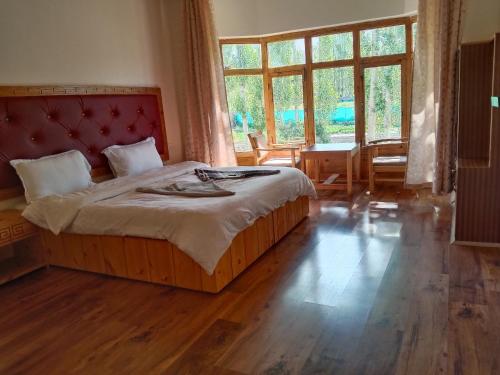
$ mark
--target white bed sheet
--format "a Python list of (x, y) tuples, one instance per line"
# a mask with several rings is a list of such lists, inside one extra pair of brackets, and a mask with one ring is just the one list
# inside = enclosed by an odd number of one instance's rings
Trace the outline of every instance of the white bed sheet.
[[(211, 275), (217, 264), (237, 234), (254, 223), (256, 219), (301, 196), (316, 197), (313, 182), (298, 169), (278, 167), (281, 173), (274, 175), (247, 179), (218, 181), (219, 186), (237, 193), (232, 196), (220, 197), (195, 198), (139, 193), (134, 190), (140, 186), (153, 186), (157, 187), (180, 181), (198, 181), (193, 168), (207, 168), (206, 164), (195, 162), (184, 162), (152, 170), (141, 175), (122, 177), (97, 184), (83, 191), (60, 196), (46, 197), (33, 202), (23, 212), (23, 216), (32, 222), (57, 234), (62, 231), (83, 234), (133, 236), (168, 240), (191, 257)], [(226, 169), (233, 170), (263, 167), (237, 167)]]

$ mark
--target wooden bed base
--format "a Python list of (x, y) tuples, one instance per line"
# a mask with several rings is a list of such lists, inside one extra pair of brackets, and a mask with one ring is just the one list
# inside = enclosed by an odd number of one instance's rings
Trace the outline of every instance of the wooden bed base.
[(260, 218), (252, 225), (238, 234), (225, 254), (220, 260), (213, 274), (209, 276), (194, 260), (166, 240), (159, 240), (135, 237), (68, 234), (64, 233), (57, 236), (46, 230), (42, 230), (42, 237), (49, 264), (64, 267), (132, 279), (214, 293), (219, 292), (307, 216), (309, 211), (309, 197), (302, 196), (295, 201), (289, 202), (264, 217)]

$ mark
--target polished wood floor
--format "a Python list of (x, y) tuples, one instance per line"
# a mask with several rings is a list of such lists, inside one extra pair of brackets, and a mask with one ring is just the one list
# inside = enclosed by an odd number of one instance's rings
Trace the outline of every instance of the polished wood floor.
[(387, 189), (371, 197), (359, 191), (352, 201), (340, 195), (326, 196), (312, 204), (310, 217), (221, 293), (212, 295), (56, 268), (39, 271), (0, 288), (0, 374), (7, 374), (146, 374), (150, 373), (189, 374), (491, 374), (500, 374), (500, 250), (449, 246), (451, 211), (447, 205), (393, 189)]

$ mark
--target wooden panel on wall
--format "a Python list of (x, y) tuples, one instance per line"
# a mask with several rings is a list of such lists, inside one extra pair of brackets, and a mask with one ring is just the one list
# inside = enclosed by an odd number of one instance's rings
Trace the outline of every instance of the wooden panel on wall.
[(458, 150), (459, 158), (472, 159), (489, 159), (490, 143), (491, 109), (490, 100), (492, 89), (493, 55), (493, 41), (484, 43), (467, 44), (460, 47), (460, 59), (459, 78), (460, 84), (459, 107)]
[[(500, 246), (500, 116), (499, 108), (492, 108), (490, 104), (478, 106), (476, 100), (470, 95), (479, 95), (489, 103), (491, 95), (500, 96), (500, 34), (496, 34), (495, 45), (480, 43), (475, 49), (472, 44), (462, 47), (460, 63), (466, 65), (461, 68), (459, 98), (460, 96), (459, 118), (468, 120), (459, 122), (459, 155), (482, 157), (487, 156), (485, 149), (489, 151), (489, 157), (484, 158), (486, 162), (468, 163), (463, 163), (460, 158), (457, 176), (455, 220), (455, 241), (479, 244), (496, 244)], [(476, 130), (488, 134), (488, 140), (483, 139), (484, 135), (477, 136), (473, 134)], [(492, 49), (494, 53), (478, 51), (488, 48)], [(482, 77), (489, 73), (491, 78)], [(485, 61), (488, 56), (492, 61)], [(493, 84), (486, 84), (490, 80)]]

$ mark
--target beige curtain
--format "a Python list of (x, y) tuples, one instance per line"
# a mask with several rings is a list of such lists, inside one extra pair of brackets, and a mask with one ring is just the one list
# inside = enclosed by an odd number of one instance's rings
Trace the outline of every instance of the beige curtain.
[(450, 192), (453, 186), (453, 176), (455, 152), (456, 107), (455, 103), (456, 93), (457, 54), (463, 22), (463, 0), (420, 0), (418, 8), (418, 24), (414, 63), (410, 141), (406, 184), (410, 186), (423, 186), (432, 184), (433, 192), (437, 194), (444, 194)]
[(183, 0), (183, 12), (184, 34), (186, 53), (186, 75), (184, 91), (185, 98), (186, 120), (183, 124), (183, 143), (186, 160), (195, 160), (208, 163), (213, 166), (229, 166), (236, 165), (236, 161), (230, 126), (221, 57), (213, 16), (212, 6), (210, 0)]

